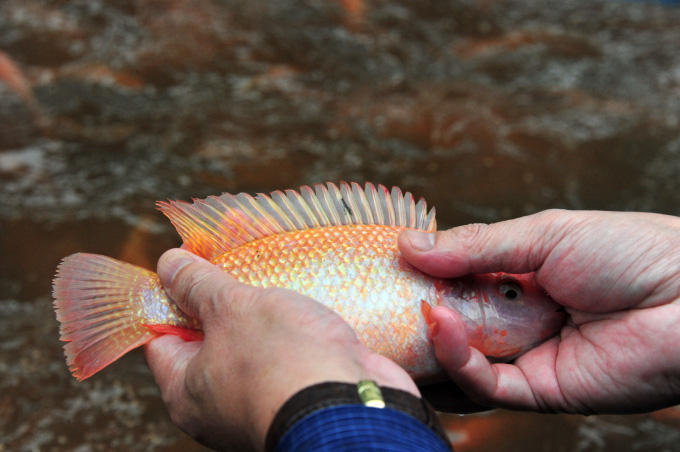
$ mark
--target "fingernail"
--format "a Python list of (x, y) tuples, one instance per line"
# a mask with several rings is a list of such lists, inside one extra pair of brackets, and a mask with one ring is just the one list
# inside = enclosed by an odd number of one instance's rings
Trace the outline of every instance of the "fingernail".
[(414, 231), (410, 230), (406, 232), (408, 233), (407, 237), (414, 249), (421, 251), (427, 251), (431, 250), (434, 246), (435, 242), (435, 233), (428, 233), (420, 231)]
[(158, 268), (158, 274), (164, 287), (170, 287), (175, 277), (180, 270), (187, 265), (199, 259), (198, 257), (189, 252), (182, 250), (173, 250), (164, 254), (159, 261)]

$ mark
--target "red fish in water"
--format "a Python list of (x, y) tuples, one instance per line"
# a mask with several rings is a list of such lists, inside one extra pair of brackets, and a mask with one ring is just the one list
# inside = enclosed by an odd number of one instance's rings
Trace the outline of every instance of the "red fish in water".
[[(159, 208), (172, 221), (188, 250), (208, 260), (242, 282), (260, 287), (281, 286), (309, 296), (340, 313), (369, 348), (396, 361), (420, 382), (442, 377), (428, 333), (427, 318), (431, 307), (442, 304), (458, 311), (466, 322), (470, 343), (491, 358), (502, 359), (517, 356), (555, 334), (565, 322), (565, 315), (546, 293), (530, 283), (530, 275), (489, 274), (447, 280), (434, 278), (415, 269), (401, 257), (397, 245), (398, 234), (407, 227), (433, 233), (437, 229), (433, 209), (428, 213), (424, 199), (415, 204), (413, 196), (394, 187), (391, 193), (383, 186), (331, 183), (266, 195), (226, 194), (188, 203), (179, 201), (159, 202)], [(54, 303), (69, 367), (77, 379), (84, 380), (131, 350), (162, 334), (176, 334), (188, 339), (202, 339), (200, 322), (186, 316), (164, 292), (156, 273), (104, 256), (77, 253), (62, 260), (54, 282)]]

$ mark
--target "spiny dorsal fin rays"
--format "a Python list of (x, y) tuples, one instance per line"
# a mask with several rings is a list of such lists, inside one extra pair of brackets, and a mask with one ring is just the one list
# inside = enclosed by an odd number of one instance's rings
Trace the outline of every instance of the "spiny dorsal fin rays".
[(300, 188), (300, 192), (303, 198), (319, 223), (321, 227), (327, 226), (331, 224), (319, 200), (313, 190), (308, 186), (304, 186)]
[(350, 185), (343, 181), (341, 184), (340, 189), (342, 196), (342, 202), (343, 206), (348, 213), (351, 218), (351, 224), (365, 224), (364, 220), (359, 210), (358, 204), (356, 201), (351, 188)]
[(273, 220), (280, 225), (283, 230), (288, 232), (299, 229), (293, 222), (289, 216), (284, 212), (281, 209), (270, 197), (262, 193), (258, 193), (255, 199), (258, 201), (260, 205)]
[(357, 200), (357, 204), (359, 208), (364, 224), (375, 224), (369, 203), (365, 193), (361, 188), (355, 181), (351, 183), (353, 197)]
[(425, 223), (422, 229), (425, 231), (430, 232), (436, 232), (436, 226), (437, 228), (435, 214), (436, 216), (436, 209), (433, 207), (429, 212), (425, 220)]
[(389, 192), (385, 186), (379, 185), (378, 189), (379, 191), (379, 198), (381, 206), (383, 210), (383, 215), (385, 219), (385, 225), (392, 225), (396, 224), (396, 218), (392, 200)]
[(241, 193), (235, 196), (226, 194), (221, 196), (220, 198), (227, 196), (235, 198), (244, 208), (244, 213), (250, 216), (251, 220), (258, 229), (262, 228), (262, 237), (284, 232), (284, 229), (276, 222), (274, 218), (265, 211), (260, 205), (257, 200), (247, 193)]
[(421, 198), (415, 207), (416, 219), (416, 224), (414, 227), (417, 229), (424, 229), (425, 220), (427, 213), (427, 204), (423, 197)]
[(332, 201), (331, 196), (327, 188), (322, 184), (316, 184), (314, 185), (317, 197), (323, 209), (326, 214), (329, 221), (329, 225), (337, 225), (342, 224), (340, 218), (337, 213)]
[(293, 205), (286, 194), (280, 191), (275, 191), (271, 193), (271, 198), (281, 209), (283, 214), (285, 215), (293, 222), (294, 226), (293, 230), (303, 230), (309, 228), (309, 226), (300, 214), (305, 214), (304, 209), (299, 212)]
[(328, 189), (332, 203), (332, 205), (336, 210), (336, 212), (341, 220), (341, 224), (344, 225), (353, 224), (353, 221), (347, 205), (347, 202), (343, 196), (341, 192), (335, 184), (331, 182), (327, 183)]
[(380, 204), (378, 192), (373, 184), (366, 183), (366, 196), (374, 218), (374, 224), (385, 225), (385, 220), (383, 214), (382, 207), (381, 209)]
[(296, 211), (303, 219), (308, 228), (317, 228), (321, 226), (313, 211), (301, 194), (300, 194), (294, 190), (288, 189), (286, 191), (286, 195)]
[(180, 201), (159, 202), (158, 207), (172, 222), (189, 250), (207, 259), (211, 259), (245, 243), (281, 233), (312, 228), (356, 224), (381, 224), (391, 226), (414, 228), (431, 232), (436, 229), (434, 208), (428, 214), (426, 202), (422, 198), (416, 206), (413, 196), (408, 192), (404, 194), (395, 186), (391, 193), (385, 186), (366, 183), (364, 190), (359, 184), (340, 182), (339, 187), (332, 183), (314, 185), (314, 189), (308, 186), (301, 187), (299, 193), (293, 190), (275, 191), (268, 195), (259, 193), (256, 198), (244, 193), (233, 195), (226, 193), (218, 197), (212, 196), (202, 200), (194, 200), (193, 204)]
[(412, 196), (410, 192), (407, 192), (403, 197), (404, 207), (405, 205), (406, 223), (407, 227), (414, 228), (416, 223), (415, 212), (415, 204)]
[(392, 194), (391, 192), (393, 202), (396, 220), (396, 224), (405, 225), (407, 224), (406, 213), (405, 211), (404, 200), (401, 190), (396, 186), (392, 188)]

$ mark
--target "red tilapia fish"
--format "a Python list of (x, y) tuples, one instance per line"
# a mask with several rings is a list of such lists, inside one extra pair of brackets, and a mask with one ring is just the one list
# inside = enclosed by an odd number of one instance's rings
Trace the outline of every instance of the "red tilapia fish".
[[(188, 203), (180, 201), (158, 202), (158, 206), (176, 228), (188, 250), (208, 260), (243, 283), (261, 287), (279, 286), (291, 289), (315, 299), (339, 313), (369, 348), (399, 363), (418, 381), (434, 380), (442, 375), (428, 333), (428, 314), (432, 306), (443, 305), (458, 311), (465, 321), (471, 345), (489, 357), (497, 359), (516, 357), (554, 335), (565, 322), (565, 315), (543, 290), (531, 284), (531, 275), (484, 274), (455, 279), (437, 279), (418, 271), (401, 257), (396, 242), (401, 231), (410, 228), (433, 233), (436, 229), (434, 208), (428, 212), (423, 198), (416, 204), (412, 195), (394, 187), (390, 193), (384, 186), (327, 183), (268, 195), (226, 194)], [(76, 253), (65, 258), (58, 268), (53, 290), (55, 308), (68, 365), (76, 379), (86, 379), (131, 350), (163, 334), (175, 334), (188, 339), (202, 339), (201, 324), (183, 313), (164, 291), (156, 273), (105, 256)]]

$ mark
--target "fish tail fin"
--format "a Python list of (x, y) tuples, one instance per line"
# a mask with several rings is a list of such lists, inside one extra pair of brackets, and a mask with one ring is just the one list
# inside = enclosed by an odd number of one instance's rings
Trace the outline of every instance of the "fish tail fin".
[(154, 273), (142, 268), (100, 255), (78, 253), (65, 258), (59, 266), (53, 284), (54, 305), (57, 319), (60, 324), (60, 339), (66, 343), (64, 348), (70, 370), (76, 379), (82, 381), (118, 359), (129, 351), (146, 343), (160, 334), (142, 325), (142, 320), (139, 316), (139, 297), (134, 296), (149, 285), (149, 280), (157, 276)]

